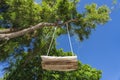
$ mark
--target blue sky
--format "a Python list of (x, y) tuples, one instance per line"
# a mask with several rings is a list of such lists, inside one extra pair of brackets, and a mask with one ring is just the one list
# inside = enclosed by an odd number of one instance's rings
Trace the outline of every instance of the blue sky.
[[(120, 20), (120, 4), (117, 4), (117, 6), (115, 6), (115, 9), (112, 5), (112, 0), (81, 0), (78, 7), (79, 7), (80, 12), (82, 12), (85, 4), (89, 4), (93, 2), (97, 3), (98, 5), (99, 6), (105, 4), (109, 6), (110, 6), (111, 10), (112, 8), (113, 10), (110, 15), (111, 16), (111, 20), (106, 24), (104, 25), (100, 25), (96, 28), (95, 32), (94, 30), (88, 39), (82, 42), (78, 42), (80, 41), (74, 37), (73, 36), (72, 41), (74, 52), (75, 53), (78, 55), (78, 58), (82, 63), (91, 65), (94, 68), (100, 69), (103, 72), (101, 80), (120, 80), (120, 62), (119, 64), (120, 58), (120, 24), (119, 26)], [(67, 36), (62, 36), (57, 40), (58, 42), (58, 48), (63, 48), (65, 52), (66, 51), (70, 51), (69, 44), (67, 40)], [(120, 2), (119, 0), (118, 2)]]
[[(96, 29), (97, 30), (93, 31), (89, 38), (89, 39), (86, 40), (82, 42), (79, 41), (76, 36), (72, 37), (72, 42), (74, 53), (78, 55), (78, 59), (84, 64), (88, 64), (95, 68), (102, 70), (103, 74), (102, 75), (102, 79), (100, 80), (120, 80), (120, 62), (119, 64), (120, 58), (120, 24), (119, 26), (120, 18), (120, 4), (117, 5), (115, 9), (113, 9), (112, 2), (112, 0), (81, 0), (81, 1), (78, 6), (78, 8), (80, 12), (84, 11), (84, 6), (85, 4), (89, 4), (93, 2), (97, 3), (98, 5), (99, 6), (105, 4), (106, 4), (112, 8), (113, 10), (111, 14), (110, 15), (112, 20), (110, 20), (107, 24), (103, 25), (99, 25)], [(65, 52), (66, 51), (70, 51), (70, 49), (68, 41), (68, 38), (65, 34), (64, 36), (60, 36), (57, 40), (57, 48), (63, 48)], [(3, 67), (7, 64), (1, 64), (0, 62), (0, 70), (1, 71), (2, 67)], [(0, 72), (1, 75), (3, 72)], [(118, 1), (119, 3), (120, 1), (120, 0)], [(39, 1), (41, 0), (37, 0)]]

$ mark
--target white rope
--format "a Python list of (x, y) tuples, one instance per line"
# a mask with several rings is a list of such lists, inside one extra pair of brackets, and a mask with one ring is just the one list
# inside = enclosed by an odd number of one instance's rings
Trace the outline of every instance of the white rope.
[(47, 56), (48, 56), (52, 45), (54, 38), (57, 27), (54, 28), (54, 32), (52, 36), (52, 37), (49, 48), (48, 49)]
[(70, 47), (72, 53), (72, 57), (74, 55), (73, 50), (72, 44), (71, 41), (70, 35), (68, 27), (68, 23), (66, 23), (68, 36)]

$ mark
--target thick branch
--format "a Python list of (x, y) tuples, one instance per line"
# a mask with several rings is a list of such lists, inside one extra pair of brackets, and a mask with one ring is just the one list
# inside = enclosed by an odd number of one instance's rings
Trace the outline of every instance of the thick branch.
[(22, 29), (16, 28), (7, 28), (9, 29), (4, 29), (0, 30), (0, 34), (4, 34), (9, 33), (20, 31)]
[[(6, 34), (4, 33), (1, 34), (0, 32), (0, 40), (7, 40), (17, 37), (21, 36), (27, 33), (32, 32), (35, 30), (39, 29), (45, 26), (49, 27), (50, 26), (56, 26), (58, 24), (54, 23), (48, 23), (42, 22), (44, 23), (40, 23), (34, 26), (32, 26), (28, 28), (15, 32), (7, 33)], [(79, 20), (75, 19), (73, 19), (68, 21), (67, 22), (68, 23), (73, 22), (77, 22)], [(65, 23), (59, 25), (64, 25), (66, 22)], [(3, 32), (5, 32), (4, 30)], [(6, 29), (6, 31), (7, 31), (7, 30)], [(9, 30), (8, 29), (8, 31), (9, 31)]]
[(21, 36), (25, 34), (33, 31), (43, 27), (44, 26), (55, 26), (57, 24), (51, 23), (40, 23), (36, 25), (28, 28), (26, 29), (21, 30), (21, 31), (9, 33), (7, 34), (0, 34), (0, 40), (5, 40), (5, 39), (9, 40), (9, 39)]
[(0, 30), (0, 34), (7, 33), (11, 31), (10, 29), (2, 29), (4, 30)]

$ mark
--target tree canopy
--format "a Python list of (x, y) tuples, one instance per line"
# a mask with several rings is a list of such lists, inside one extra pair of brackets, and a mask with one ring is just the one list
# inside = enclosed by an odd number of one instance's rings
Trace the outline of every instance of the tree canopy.
[(69, 72), (47, 71), (42, 69), (41, 66), (41, 55), (46, 55), (49, 46), (55, 26), (57, 29), (53, 44), (49, 55), (54, 56), (67, 56), (67, 55), (71, 56), (73, 54), (70, 52), (64, 52), (61, 48), (59, 51), (56, 47), (56, 38), (60, 36), (61, 35), (66, 34), (66, 24), (68, 24), (71, 36), (77, 35), (78, 36), (80, 41), (82, 41), (87, 38), (88, 38), (91, 33), (91, 31), (95, 29), (99, 24), (104, 24), (109, 21), (110, 17), (109, 16), (110, 9), (105, 5), (103, 5), (98, 7), (97, 4), (93, 3), (85, 6), (85, 11), (81, 13), (79, 13), (76, 9), (79, 0), (42, 0), (42, 2), (38, 4), (33, 0), (1, 0), (0, 3), (0, 61), (5, 61), (9, 62), (9, 67), (6, 68), (6, 73), (4, 77), (5, 80), (57, 80), (62, 80), (60, 79), (67, 80), (100, 80), (101, 76), (101, 71), (95, 69), (89, 66), (90, 65), (82, 64), (79, 60), (79, 66), (78, 70), (70, 72)]

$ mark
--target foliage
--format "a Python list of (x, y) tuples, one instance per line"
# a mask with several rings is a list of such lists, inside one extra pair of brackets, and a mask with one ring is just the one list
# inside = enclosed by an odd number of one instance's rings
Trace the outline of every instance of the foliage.
[[(33, 25), (35, 25), (41, 22), (57, 23), (58, 22), (64, 23), (69, 20), (74, 19), (78, 19), (76, 20), (78, 21), (69, 23), (69, 30), (71, 35), (78, 35), (78, 36), (81, 41), (89, 37), (90, 34), (92, 30), (96, 28), (96, 26), (100, 24), (104, 24), (110, 19), (109, 16), (109, 9), (108, 7), (104, 5), (99, 7), (95, 3), (91, 4), (85, 6), (85, 12), (81, 13), (78, 13), (76, 9), (76, 5), (78, 2), (78, 0), (42, 0), (42, 3), (38, 4), (33, 1), (35, 0), (4, 0), (4, 5), (0, 5), (0, 9), (3, 9), (4, 6), (8, 6), (5, 10), (0, 12), (0, 20), (4, 22), (4, 24), (10, 24), (10, 28), (21, 29), (27, 28)], [(7, 60), (10, 64), (10, 65), (6, 70), (7, 72), (5, 76), (5, 80), (48, 80), (48, 78), (51, 80), (62, 80), (60, 79), (67, 80), (99, 80), (101, 76), (101, 71), (95, 69), (90, 67), (89, 65), (83, 65), (80, 61), (79, 64), (79, 69), (75, 71), (71, 72), (59, 72), (42, 70), (41, 65), (41, 60), (40, 56), (42, 55), (46, 55), (52, 36), (52, 34), (54, 30), (54, 26), (49, 26), (51, 27), (46, 27), (42, 28), (39, 30), (35, 30), (34, 32), (28, 33), (23, 36), (18, 37), (10, 40), (8, 41), (1, 41), (0, 44), (5, 43), (6, 44), (0, 45), (0, 60), (2, 61)], [(61, 25), (63, 26), (58, 26), (53, 45), (52, 46), (50, 53), (51, 56), (56, 55), (56, 56), (60, 56), (71, 55), (70, 51), (66, 53), (61, 50), (57, 50), (56, 47), (56, 39), (59, 35), (66, 34), (66, 25)], [(6, 26), (0, 25), (0, 27), (4, 28)]]
[[(66, 72), (50, 71), (44, 70), (41, 69), (41, 65), (40, 63), (41, 61), (40, 56), (35, 56), (35, 57), (30, 59), (30, 61), (27, 60), (28, 56), (26, 56), (22, 58), (23, 59), (15, 63), (17, 64), (17, 65), (13, 67), (14, 66), (10, 66), (12, 67), (10, 71), (10, 74), (6, 75), (5, 80), (17, 80), (15, 79), (20, 80), (49, 80), (47, 79), (52, 80), (62, 80), (60, 79), (65, 80), (84, 80), (82, 79), (89, 80), (99, 80), (101, 77), (101, 71), (95, 70), (97, 69), (92, 68), (88, 65), (84, 65), (80, 62), (79, 61), (79, 66), (78, 70), (74, 71)], [(66, 53), (61, 50), (57, 50), (56, 49), (52, 50), (53, 52), (51, 52), (52, 54), (54, 51), (54, 54), (55, 52), (57, 56), (61, 55), (60, 53), (67, 55), (71, 55), (71, 53)], [(23, 61), (28, 61), (27, 63)]]
[(38, 23), (39, 21), (40, 23), (40, 18), (39, 14), (40, 10), (40, 6), (36, 4), (35, 5), (33, 0), (25, 1), (27, 0), (20, 0), (22, 1), (18, 0), (7, 0), (6, 3), (7, 6), (8, 4), (9, 8), (5, 13), (1, 13), (1, 15), (2, 15), (4, 20), (8, 22), (6, 23), (12, 23), (12, 27), (19, 28), (29, 27), (29, 25), (34, 25)]
[(113, 0), (113, 4), (117, 4), (117, 1), (119, 0)]
[(1, 77), (0, 80), (3, 80)]

